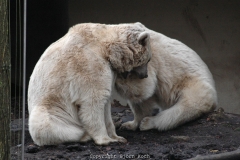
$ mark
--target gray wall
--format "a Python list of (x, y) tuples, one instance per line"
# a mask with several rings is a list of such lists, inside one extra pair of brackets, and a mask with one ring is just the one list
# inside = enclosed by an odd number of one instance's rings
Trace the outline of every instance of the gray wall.
[(240, 29), (240, 1), (236, 0), (168, 0), (150, 0), (146, 1), (136, 0), (113, 0), (115, 1), (105, 0), (98, 1), (96, 0), (84, 0), (86, 1), (71, 0), (68, 5), (69, 15), (69, 26), (79, 23), (88, 22), (103, 23), (112, 24), (134, 22), (140, 21), (149, 28), (162, 33), (170, 37), (181, 41), (196, 51), (207, 64), (215, 79), (219, 100), (219, 105), (217, 106), (224, 108), (228, 112), (240, 114)]

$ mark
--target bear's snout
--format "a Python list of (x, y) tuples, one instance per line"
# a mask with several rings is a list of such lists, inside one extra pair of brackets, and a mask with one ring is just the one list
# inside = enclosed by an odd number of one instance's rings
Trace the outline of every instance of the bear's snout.
[(140, 79), (143, 79), (148, 77), (148, 74), (140, 74), (142, 75), (138, 75)]
[(143, 65), (138, 67), (132, 68), (134, 69), (130, 72), (135, 73), (136, 73), (138, 77), (138, 78), (143, 79), (148, 77), (148, 73), (147, 64), (145, 64)]

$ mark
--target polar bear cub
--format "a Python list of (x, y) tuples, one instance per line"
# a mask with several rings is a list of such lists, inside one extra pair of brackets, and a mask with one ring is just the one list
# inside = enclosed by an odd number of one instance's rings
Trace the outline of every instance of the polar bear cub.
[[(139, 127), (142, 130), (157, 129), (161, 131), (171, 129), (180, 125), (214, 109), (217, 104), (217, 96), (214, 81), (208, 67), (194, 51), (179, 41), (170, 38), (149, 29), (145, 28), (150, 35), (150, 45), (152, 53), (152, 57), (148, 65), (148, 78), (140, 79), (136, 72), (130, 72), (127, 77), (119, 75), (116, 81), (116, 90), (122, 97), (127, 99), (130, 107), (134, 115), (134, 120), (124, 123), (121, 128), (131, 130), (135, 130)], [(160, 112), (156, 116), (152, 116), (152, 110), (155, 108), (160, 108)]]
[(48, 47), (37, 63), (30, 78), (28, 93), (29, 129), (32, 138), (37, 145), (49, 145), (67, 142), (71, 142), (86, 141), (90, 139), (94, 140), (96, 144), (103, 145), (112, 142), (127, 142), (124, 138), (116, 135), (115, 128), (112, 121), (110, 100), (117, 73), (123, 75), (135, 69), (144, 70), (146, 71), (141, 73), (142, 78), (147, 76), (146, 65), (151, 57), (149, 45), (149, 35), (139, 23), (133, 24), (106, 25), (101, 24), (86, 23), (76, 25), (69, 29), (68, 33), (63, 37)]

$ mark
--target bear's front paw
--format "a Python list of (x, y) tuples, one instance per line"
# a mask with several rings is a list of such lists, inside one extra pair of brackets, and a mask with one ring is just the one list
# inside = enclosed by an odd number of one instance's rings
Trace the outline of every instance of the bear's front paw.
[(120, 128), (122, 130), (131, 130), (135, 131), (137, 129), (138, 125), (138, 124), (133, 121), (130, 121), (123, 123)]
[(92, 139), (91, 138), (87, 133), (85, 133), (80, 140), (80, 142), (86, 142)]
[(127, 143), (127, 140), (124, 138), (120, 136), (117, 136), (113, 138), (115, 139), (119, 142), (122, 143)]
[(95, 140), (94, 140), (97, 145), (108, 145), (110, 143), (114, 143), (119, 141), (117, 139), (113, 139), (109, 137), (97, 137), (99, 138), (95, 138)]
[(141, 131), (150, 130), (150, 129), (154, 129), (154, 119), (151, 117), (146, 117), (141, 121), (140, 126), (141, 127), (139, 127)]

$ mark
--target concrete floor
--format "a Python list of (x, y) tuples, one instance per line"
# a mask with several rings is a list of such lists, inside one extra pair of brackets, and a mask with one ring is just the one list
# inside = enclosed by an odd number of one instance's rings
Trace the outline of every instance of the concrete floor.
[(181, 41), (196, 51), (208, 66), (214, 77), (218, 94), (219, 102), (218, 107), (224, 108), (226, 112), (236, 113), (240, 114), (240, 31), (240, 1), (236, 0), (186, 0), (174, 1), (152, 0), (148, 1), (130, 0), (119, 0), (111, 1), (107, 0), (95, 1), (93, 0), (85, 1), (72, 0), (68, 2), (69, 27), (78, 23), (89, 22), (113, 24), (122, 23), (135, 22), (139, 21), (149, 28)]

